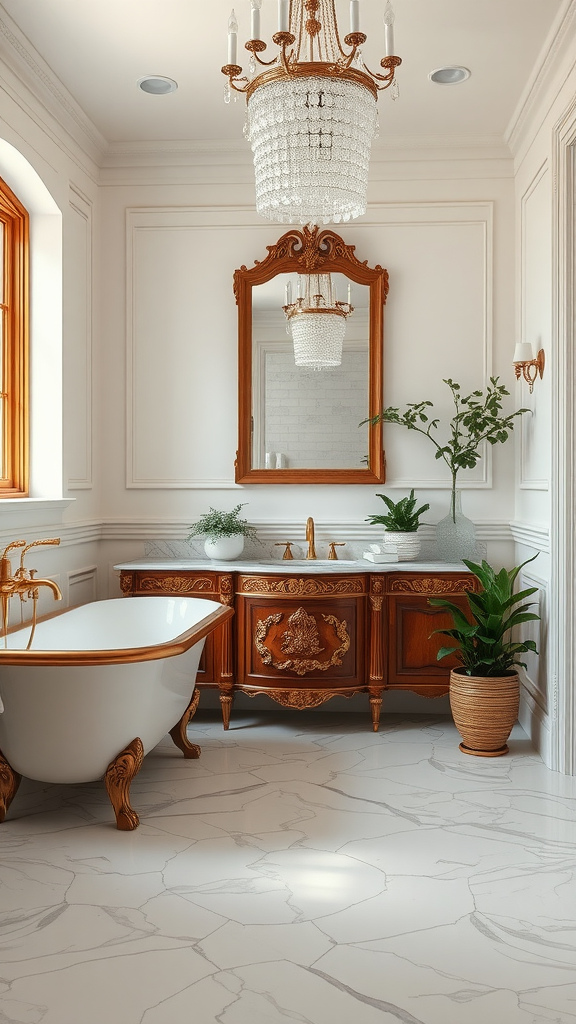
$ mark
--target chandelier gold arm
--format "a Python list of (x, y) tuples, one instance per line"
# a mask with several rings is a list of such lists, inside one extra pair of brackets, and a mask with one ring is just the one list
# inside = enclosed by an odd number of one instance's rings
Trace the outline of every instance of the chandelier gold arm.
[[(242, 71), (242, 67), (238, 65), (226, 65), (221, 68), (221, 72), (227, 77), (228, 77), (230, 86), (236, 91), (242, 93), (246, 93), (249, 85), (247, 78), (238, 78), (238, 77)], [(241, 82), (246, 84), (240, 87), (236, 83)]]
[(267, 44), (262, 40), (256, 39), (258, 40), (250, 40), (245, 43), (245, 48), (251, 52), (258, 63), (262, 66), (270, 66), (278, 61), (276, 56), (270, 61), (264, 61), (257, 55), (267, 49)]
[[(375, 80), (376, 88), (380, 91), (384, 90), (390, 87), (394, 80), (396, 67), (401, 66), (402, 59), (396, 56), (389, 56), (382, 58), (380, 63), (382, 68), (388, 69), (387, 75), (381, 75), (372, 71), (364, 64), (365, 69)], [(378, 80), (384, 82), (384, 85), (377, 85)]]

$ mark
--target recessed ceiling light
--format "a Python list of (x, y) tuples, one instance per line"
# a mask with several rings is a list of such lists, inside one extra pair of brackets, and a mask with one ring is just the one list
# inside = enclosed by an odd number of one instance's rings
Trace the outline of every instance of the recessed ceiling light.
[(469, 78), (471, 73), (467, 68), (460, 66), (444, 66), (433, 71), (428, 75), (429, 79), (436, 84), (445, 85), (450, 85), (459, 84)]
[(178, 86), (177, 82), (167, 77), (154, 75), (141, 77), (137, 82), (138, 87), (144, 92), (155, 95), (163, 95), (177, 91)]

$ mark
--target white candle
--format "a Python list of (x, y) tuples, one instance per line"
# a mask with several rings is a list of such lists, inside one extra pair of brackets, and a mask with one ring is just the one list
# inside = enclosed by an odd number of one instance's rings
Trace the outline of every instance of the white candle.
[(289, 0), (278, 0), (278, 32), (289, 32)]
[(290, 280), (288, 280), (285, 286), (285, 305), (287, 306), (291, 304), (292, 300), (291, 293), (292, 289)]
[(392, 7), (391, 0), (387, 0), (384, 16), (385, 50), (385, 56), (390, 56), (394, 55), (394, 12)]
[(350, 0), (350, 33), (357, 33), (360, 31), (359, 14), (359, 0)]
[(228, 65), (237, 65), (237, 51), (238, 29), (238, 23), (233, 9), (228, 22)]
[(260, 39), (261, 28), (260, 25), (260, 9), (262, 0), (251, 0), (251, 39)]
[(349, 307), (351, 304), (351, 285), (352, 284), (348, 283), (348, 288), (347, 301)]

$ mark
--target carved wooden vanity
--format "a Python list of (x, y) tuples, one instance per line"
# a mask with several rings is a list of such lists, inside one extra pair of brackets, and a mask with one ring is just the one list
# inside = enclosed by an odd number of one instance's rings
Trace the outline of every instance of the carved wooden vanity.
[(347, 564), (329, 571), (301, 566), (286, 569), (235, 563), (233, 571), (222, 563), (176, 562), (177, 569), (162, 561), (119, 564), (121, 589), (126, 597), (153, 594), (206, 597), (234, 607), (237, 615), (207, 638), (198, 676), (199, 689), (218, 689), (225, 730), (229, 724), (234, 693), (265, 694), (286, 707), (300, 709), (318, 706), (332, 697), (368, 693), (374, 731), (378, 728), (383, 693), (387, 690), (409, 690), (428, 697), (444, 696), (449, 690), (450, 658), (439, 664), (435, 656), (443, 638), (429, 634), (450, 622), (445, 613), (427, 604), (430, 596), (445, 596), (464, 607), (464, 593), (476, 588), (477, 581), (470, 573), (452, 568), (400, 568), (396, 565), (367, 567), (365, 562)]

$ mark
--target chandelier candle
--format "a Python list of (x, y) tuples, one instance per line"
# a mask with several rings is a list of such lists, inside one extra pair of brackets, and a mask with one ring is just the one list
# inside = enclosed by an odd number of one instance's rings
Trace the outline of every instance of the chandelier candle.
[(234, 10), (233, 9), (228, 22), (228, 65), (236, 65), (237, 57), (238, 24)]
[[(256, 183), (256, 209), (263, 217), (283, 223), (317, 224), (347, 221), (365, 213), (370, 150), (376, 130), (378, 92), (392, 86), (401, 59), (393, 54), (393, 12), (389, 1), (384, 14), (386, 56), (379, 61), (383, 74), (370, 71), (359, 52), (367, 37), (359, 30), (359, 0), (350, 0), (350, 33), (340, 42), (334, 0), (278, 0), (278, 32), (272, 37), (279, 50), (269, 61), (261, 57), (268, 45), (259, 38), (261, 0), (251, 0), (251, 39), (244, 46), (250, 53), (250, 80), (243, 75), (237, 61), (236, 23), (229, 22), (229, 63), (221, 69), (228, 79), (227, 87), (247, 95), (247, 135), (253, 151)], [(257, 63), (263, 69), (252, 78)]]
[(394, 52), (394, 14), (391, 2), (388, 0), (385, 10), (384, 15), (385, 51), (386, 57), (392, 56)]
[(260, 11), (262, 3), (262, 0), (251, 0), (251, 36), (252, 40), (260, 40)]

